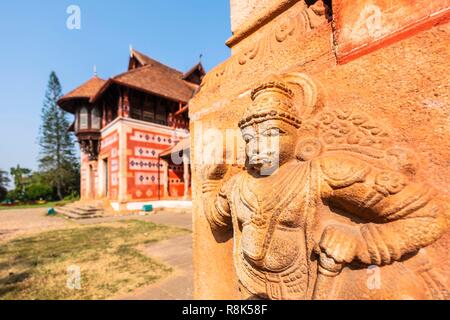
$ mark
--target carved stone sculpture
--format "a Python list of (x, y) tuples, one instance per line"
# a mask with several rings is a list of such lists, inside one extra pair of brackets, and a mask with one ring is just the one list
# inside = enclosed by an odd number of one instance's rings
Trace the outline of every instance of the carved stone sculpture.
[[(232, 229), (234, 245), (234, 263), (242, 298), (251, 299), (449, 299), (449, 294), (444, 281), (428, 259), (425, 248), (440, 238), (447, 229), (448, 206), (433, 188), (416, 179), (417, 163), (411, 150), (397, 148), (390, 138), (389, 130), (357, 110), (332, 109), (321, 101), (316, 85), (308, 76), (297, 72), (273, 77), (253, 90), (251, 94), (252, 102), (239, 124), (246, 147), (246, 162), (243, 170), (235, 166), (217, 165), (210, 168), (203, 189), (205, 213), (214, 234)], [(382, 284), (378, 286), (368, 282), (370, 272), (380, 272)]]

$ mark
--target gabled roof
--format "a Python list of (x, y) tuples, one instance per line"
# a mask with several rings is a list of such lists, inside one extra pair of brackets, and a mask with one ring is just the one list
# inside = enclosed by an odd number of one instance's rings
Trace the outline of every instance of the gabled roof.
[(199, 86), (183, 79), (183, 73), (159, 62), (133, 49), (132, 48), (130, 59), (137, 59), (142, 66), (133, 69), (109, 79), (97, 93), (91, 98), (91, 102), (94, 102), (101, 97), (104, 92), (113, 84), (121, 85), (176, 101), (187, 103), (193, 96)]
[[(130, 55), (129, 70), (106, 81), (95, 76), (77, 88), (65, 95), (58, 101), (58, 105), (63, 109), (71, 113), (75, 113), (75, 104), (72, 102), (78, 99), (88, 99), (92, 103), (98, 100), (111, 85), (125, 86), (130, 88), (159, 96), (179, 102), (187, 103), (193, 96), (198, 91), (199, 85), (193, 82), (191, 78), (196, 74), (201, 77), (205, 72), (203, 67), (200, 62), (184, 74), (180, 71), (163, 64), (136, 50), (130, 49)], [(138, 62), (136, 66), (134, 62)]]
[[(155, 62), (158, 63), (157, 61), (142, 53), (136, 50), (131, 48), (130, 51), (130, 61), (128, 70), (131, 70), (131, 63), (134, 58), (139, 64), (141, 66), (139, 67), (144, 66)], [(174, 70), (175, 71), (179, 72), (180, 71)]]
[(204, 68), (200, 61), (199, 62), (189, 70), (183, 74), (183, 79), (185, 80), (190, 77), (193, 73), (197, 72), (200, 76), (204, 76), (206, 73)]
[(183, 75), (182, 79), (189, 82), (194, 84), (199, 85), (201, 84), (202, 80), (206, 73), (201, 63), (199, 61), (199, 63), (183, 74)]
[(102, 79), (95, 75), (89, 80), (84, 83), (75, 89), (71, 91), (59, 99), (57, 103), (60, 107), (66, 111), (73, 113), (74, 112), (72, 104), (70, 102), (74, 100), (81, 99), (90, 99), (97, 94), (98, 91), (102, 88), (106, 81)]

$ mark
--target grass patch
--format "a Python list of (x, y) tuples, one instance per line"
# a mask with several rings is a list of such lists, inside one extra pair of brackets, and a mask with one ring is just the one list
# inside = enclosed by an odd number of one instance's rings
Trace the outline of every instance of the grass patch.
[(11, 206), (5, 205), (0, 205), (0, 211), (5, 210), (25, 209), (40, 208), (47, 208), (63, 206), (73, 202), (75, 201), (61, 200), (63, 201), (55, 201), (49, 202), (42, 204), (30, 204), (10, 205)]
[[(127, 220), (93, 226), (81, 226), (68, 229), (46, 232), (33, 236), (16, 239), (0, 245), (0, 299), (48, 299), (52, 300), (69, 299), (105, 299), (117, 294), (123, 294), (156, 281), (171, 272), (170, 268), (155, 261), (142, 253), (139, 249), (141, 245), (188, 233), (188, 230), (136, 220)], [(74, 290), (67, 287), (70, 266), (79, 266), (81, 274), (81, 288)]]

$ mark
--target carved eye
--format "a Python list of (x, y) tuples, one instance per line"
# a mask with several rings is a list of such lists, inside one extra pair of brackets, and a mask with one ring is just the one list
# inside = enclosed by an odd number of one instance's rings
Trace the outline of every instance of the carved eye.
[(247, 143), (253, 139), (254, 137), (252, 135), (248, 134), (244, 134), (243, 137), (244, 141)]
[(265, 131), (264, 130), (263, 136), (270, 137), (275, 137), (283, 134), (285, 132), (277, 128), (270, 128)]

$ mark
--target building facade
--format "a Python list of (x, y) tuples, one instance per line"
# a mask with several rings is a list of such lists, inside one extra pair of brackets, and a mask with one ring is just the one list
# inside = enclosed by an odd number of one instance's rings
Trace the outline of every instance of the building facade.
[[(81, 150), (81, 200), (104, 200), (115, 210), (137, 210), (150, 201), (172, 199), (188, 199), (190, 195), (190, 172), (188, 161), (189, 144), (183, 143), (189, 135), (188, 103), (195, 93), (204, 75), (204, 69), (200, 63), (184, 73), (169, 67), (131, 48), (128, 71), (105, 81), (96, 76), (61, 98), (57, 103), (61, 108), (74, 115), (74, 121), (69, 129), (76, 134)], [(172, 154), (171, 149), (176, 150), (177, 154)]]

